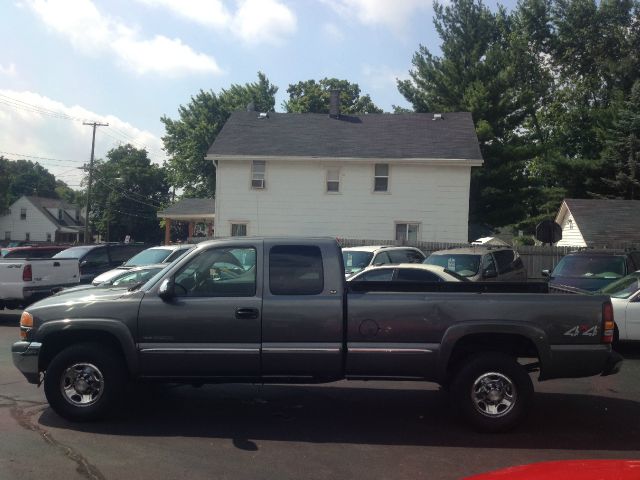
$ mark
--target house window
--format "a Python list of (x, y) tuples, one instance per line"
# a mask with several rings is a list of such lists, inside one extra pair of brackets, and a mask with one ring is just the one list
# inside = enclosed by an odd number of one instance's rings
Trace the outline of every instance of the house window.
[(5, 231), (5, 240), (11, 240), (11, 232), (9, 231)]
[(419, 224), (415, 223), (396, 223), (396, 241), (402, 241), (417, 242), (418, 238), (418, 230)]
[(252, 161), (252, 180), (251, 185), (253, 189), (265, 189), (265, 177), (266, 161)]
[(231, 226), (231, 236), (247, 236), (247, 224), (241, 223), (232, 223)]
[(47, 233), (46, 236), (46, 240), (47, 242), (51, 242), (52, 237), (51, 233)]
[(340, 190), (340, 170), (337, 168), (332, 168), (327, 171), (326, 186), (326, 191), (332, 193), (338, 193)]
[(26, 220), (27, 210), (26, 208), (21, 208), (20, 215), (20, 219), (22, 220)]
[(388, 192), (389, 168), (389, 164), (375, 164), (374, 183), (374, 192)]
[(25, 234), (25, 241), (30, 241), (30, 233), (28, 232), (26, 233)]

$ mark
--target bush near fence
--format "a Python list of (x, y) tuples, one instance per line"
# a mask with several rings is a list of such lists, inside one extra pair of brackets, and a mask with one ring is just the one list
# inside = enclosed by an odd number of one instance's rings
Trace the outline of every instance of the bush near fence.
[[(573, 247), (530, 246), (519, 246), (513, 247), (519, 254), (528, 273), (528, 278), (532, 280), (547, 280), (541, 273), (544, 269), (552, 270), (563, 256), (577, 248)], [(342, 247), (371, 246), (377, 245), (400, 246), (410, 246), (419, 248), (427, 256), (436, 251), (452, 248), (469, 247), (473, 246), (467, 243), (427, 242), (423, 242), (366, 240), (356, 239), (337, 239)]]

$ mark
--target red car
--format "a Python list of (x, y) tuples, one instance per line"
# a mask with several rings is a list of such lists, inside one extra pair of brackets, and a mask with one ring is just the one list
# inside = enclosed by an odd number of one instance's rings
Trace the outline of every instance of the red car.
[(464, 480), (640, 480), (640, 460), (572, 460), (570, 461), (563, 461), (545, 462), (506, 468), (492, 472), (468, 477)]
[(66, 246), (62, 245), (48, 245), (46, 246), (26, 246), (3, 248), (1, 249), (2, 258), (49, 258), (58, 253), (69, 248), (69, 245)]

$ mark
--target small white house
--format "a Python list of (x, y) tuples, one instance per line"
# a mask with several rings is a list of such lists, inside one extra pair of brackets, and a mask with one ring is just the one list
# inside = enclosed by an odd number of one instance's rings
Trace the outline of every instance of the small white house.
[(83, 237), (84, 219), (78, 206), (66, 204), (63, 200), (31, 196), (23, 196), (12, 204), (7, 212), (0, 217), (0, 234), (5, 241), (22, 241), (68, 243), (80, 242)]
[(420, 114), (372, 114), (357, 116), (340, 115), (336, 110), (330, 114), (301, 114), (242, 112), (233, 113), (210, 148), (206, 158), (213, 161), (216, 168), (215, 236), (281, 235), (326, 236), (349, 239), (466, 242), (468, 233), (469, 188), (471, 168), (483, 163), (470, 113)]
[(562, 239), (555, 245), (560, 246), (606, 248), (614, 248), (636, 246), (640, 246), (640, 200), (592, 199), (564, 199), (555, 220), (562, 227)]

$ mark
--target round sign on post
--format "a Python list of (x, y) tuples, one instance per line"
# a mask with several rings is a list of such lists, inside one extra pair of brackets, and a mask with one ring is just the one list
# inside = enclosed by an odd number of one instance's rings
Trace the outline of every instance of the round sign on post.
[(559, 224), (552, 220), (544, 220), (536, 226), (535, 238), (543, 243), (554, 244), (562, 239), (562, 229)]

